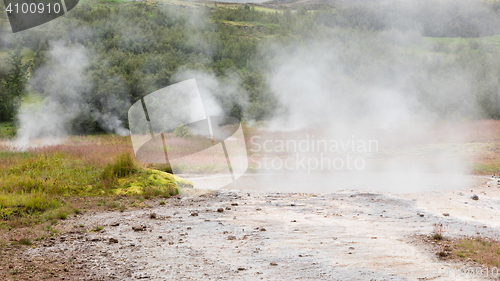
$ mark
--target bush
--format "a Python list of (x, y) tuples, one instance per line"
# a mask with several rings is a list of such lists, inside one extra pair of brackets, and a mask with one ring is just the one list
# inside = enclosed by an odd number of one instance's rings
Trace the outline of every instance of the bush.
[(30, 239), (26, 238), (23, 238), (18, 241), (19, 244), (28, 246), (32, 245), (32, 241), (31, 243)]
[(128, 152), (119, 155), (115, 160), (115, 161), (109, 164), (105, 167), (103, 172), (102, 177), (104, 181), (104, 186), (109, 187), (115, 183), (116, 179), (126, 177), (138, 171), (137, 165), (135, 164), (134, 160)]
[(189, 127), (182, 124), (181, 123), (174, 131), (174, 135), (177, 137), (185, 138), (189, 138), (192, 137), (192, 133), (191, 132), (189, 129)]

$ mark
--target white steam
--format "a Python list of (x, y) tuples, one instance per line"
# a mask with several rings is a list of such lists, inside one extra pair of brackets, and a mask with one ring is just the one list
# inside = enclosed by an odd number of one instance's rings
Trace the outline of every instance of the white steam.
[[(68, 46), (62, 41), (51, 42), (46, 64), (37, 70), (31, 77), (29, 87), (30, 91), (26, 99), (22, 102), (17, 119), (19, 128), (16, 137), (14, 146), (18, 149), (26, 149), (32, 146), (57, 144), (71, 132), (74, 119), (90, 113), (102, 128), (108, 132), (123, 135), (130, 134), (123, 126), (121, 121), (116, 117), (117, 103), (113, 98), (104, 97), (102, 101), (103, 105), (103, 112), (98, 111), (89, 104), (86, 98), (90, 92), (92, 85), (87, 74), (86, 70), (89, 65), (89, 53), (82, 45)], [(43, 89), (39, 89), (40, 82), (44, 84)]]

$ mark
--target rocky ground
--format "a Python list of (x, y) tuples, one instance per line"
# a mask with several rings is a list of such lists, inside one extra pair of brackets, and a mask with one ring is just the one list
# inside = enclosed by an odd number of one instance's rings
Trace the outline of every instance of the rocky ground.
[[(139, 279), (156, 280), (418, 280), (483, 280), (487, 277), (474, 275), (460, 276), (460, 268), (476, 264), (440, 259), (432, 245), (424, 244), (421, 238), (440, 229), (447, 238), (468, 235), (497, 236), (500, 225), (500, 192), (496, 180), (492, 180), (472, 190), (457, 190), (404, 194), (388, 194), (368, 193), (349, 190), (326, 194), (278, 193), (255, 191), (240, 191), (222, 190), (199, 194), (191, 192), (167, 200), (161, 206), (159, 200), (149, 202), (152, 208), (87, 214), (66, 220), (64, 224), (65, 232), (62, 236), (38, 242), (11, 258), (12, 263), (0, 265), (3, 276), (20, 280), (135, 280)], [(41, 264), (47, 266), (43, 272), (32, 269)]]

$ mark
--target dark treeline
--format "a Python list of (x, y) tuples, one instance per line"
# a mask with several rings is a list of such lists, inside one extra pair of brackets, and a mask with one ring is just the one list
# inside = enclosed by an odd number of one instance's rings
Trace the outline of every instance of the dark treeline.
[[(2, 51), (8, 52), (0, 70), (0, 121), (13, 121), (22, 99), (31, 93), (42, 97), (50, 95), (51, 87), (47, 86), (55, 74), (43, 69), (50, 69), (53, 59), (50, 54), (53, 42), (62, 41), (66, 47), (83, 46), (89, 61), (84, 73), (88, 80), (89, 87), (81, 87), (82, 97), (91, 108), (104, 112), (108, 109), (103, 98), (113, 96), (120, 106), (114, 108), (114, 114), (126, 122), (128, 106), (151, 92), (175, 82), (175, 74), (187, 69), (212, 73), (223, 83), (237, 79), (241, 90), (233, 95), (244, 95), (249, 103), (241, 104), (238, 97), (228, 98), (225, 94), (214, 93), (226, 114), (245, 120), (264, 120), (272, 116), (279, 102), (274, 96), (269, 85), (270, 64), (279, 64), (279, 60), (296, 46), (306, 46), (315, 41), (328, 41), (334, 46), (346, 74), (363, 83), (389, 84), (401, 68), (419, 69), (408, 78), (415, 85), (412, 89), (421, 101), (427, 102), (442, 118), (457, 115), (461, 118), (478, 118), (462, 108), (471, 100), (481, 106), (481, 117), (500, 118), (499, 84), (500, 64), (498, 46), (488, 45), (479, 40), (465, 39), (457, 44), (430, 43), (421, 37), (448, 37), (471, 38), (500, 34), (500, 5), (496, 2), (485, 4), (451, 1), (402, 1), (378, 4), (360, 3), (311, 11), (304, 8), (294, 11), (266, 12), (247, 5), (236, 8), (184, 8), (139, 4), (102, 5), (93, 3), (80, 4), (66, 16), (36, 28), (13, 35), (8, 30), (2, 33)], [(467, 73), (471, 83), (468, 97), (458, 97), (452, 108), (446, 102), (436, 103), (432, 96), (448, 74), (458, 68)], [(94, 114), (90, 111), (83, 111), (71, 121), (73, 133), (90, 133), (101, 130)], [(370, 54), (365, 62), (358, 61), (366, 52)], [(378, 68), (381, 61), (385, 61), (382, 75)], [(1, 24), (5, 30), (9, 28), (4, 17)]]

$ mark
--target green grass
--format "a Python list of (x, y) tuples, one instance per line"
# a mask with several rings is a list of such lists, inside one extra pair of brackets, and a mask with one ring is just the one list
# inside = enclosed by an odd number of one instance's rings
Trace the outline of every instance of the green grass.
[(478, 237), (473, 239), (461, 239), (457, 241), (454, 245), (454, 249), (456, 249), (452, 252), (462, 259), (470, 259), (478, 263), (493, 267), (500, 268), (500, 243), (496, 241), (487, 241)]
[(96, 225), (98, 226), (96, 226), (92, 229), (90, 231), (94, 232), (98, 232), (104, 229), (104, 227), (102, 226)]
[(19, 244), (28, 246), (32, 245), (32, 243), (30, 239), (26, 238), (23, 238), (18, 241)]
[(14, 137), (16, 133), (16, 129), (13, 123), (14, 122), (4, 122), (0, 123), (0, 139), (11, 138), (13, 138)]
[(135, 1), (131, 1), (117, 0), (99, 0), (99, 2), (106, 2), (112, 4), (119, 4), (128, 3), (132, 3)]
[[(165, 198), (178, 194), (176, 182), (183, 180), (161, 171), (154, 171), (137, 164), (130, 152), (131, 147), (129, 138), (125, 138), (113, 136), (90, 136), (71, 138), (68, 144), (43, 148), (26, 152), (14, 152), (0, 146), (0, 218), (6, 221), (15, 221), (24, 220), (25, 224), (67, 219), (70, 213), (80, 214), (80, 208), (84, 209), (96, 207), (122, 210), (126, 208), (126, 203), (119, 203), (112, 199), (104, 199), (125, 195), (136, 197), (152, 198), (159, 197)], [(73, 206), (72, 199), (77, 199), (83, 206)], [(138, 192), (120, 192), (130, 187)], [(105, 204), (98, 204), (101, 200)]]
[(458, 38), (436, 37), (423, 37), (422, 39), (424, 43), (429, 43), (436, 47), (438, 52), (442, 49), (441, 51), (445, 51), (445, 50), (458, 47), (459, 45), (463, 45), (469, 47), (477, 47), (489, 45), (494, 47), (498, 50), (500, 50), (500, 35), (495, 35), (493, 36), (482, 37), (476, 38)]
[(227, 24), (236, 26), (241, 27), (247, 26), (248, 28), (257, 27), (263, 27), (269, 30), (275, 30), (280, 27), (279, 26), (278, 24), (261, 22), (252, 22), (234, 21), (222, 21), (222, 22)]

